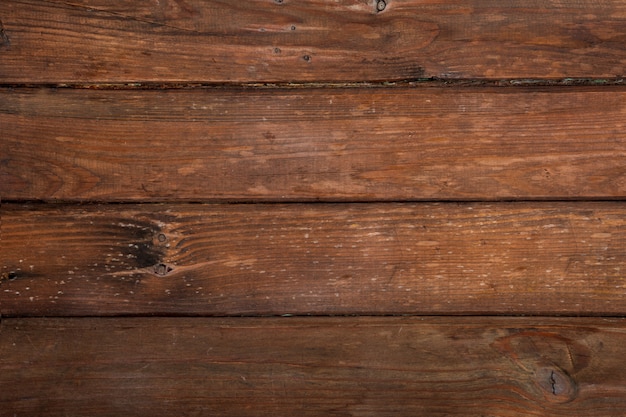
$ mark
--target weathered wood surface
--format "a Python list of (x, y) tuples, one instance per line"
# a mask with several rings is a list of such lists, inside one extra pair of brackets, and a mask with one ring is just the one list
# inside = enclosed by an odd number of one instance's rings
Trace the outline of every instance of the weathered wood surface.
[(607, 203), (389, 204), (187, 205), (110, 205), (78, 206), (2, 204), (2, 258), (0, 289), (0, 313), (4, 316), (65, 316), (147, 314), (202, 315), (327, 314), (517, 314), (622, 315), (626, 310), (626, 210), (621, 202)]
[(176, 415), (217, 416), (331, 415), (336, 416), (537, 416), (556, 417), (621, 416), (626, 408), (626, 377), (623, 366), (626, 353), (626, 323), (621, 319), (435, 318), (348, 318), (209, 319), (205, 318), (45, 319), (3, 319), (0, 328), (0, 415), (91, 416), (167, 416)]
[(174, 0), (118, 2), (103, 0), (2, 0), (0, 6), (0, 83), (137, 82), (219, 82), (367, 81), (416, 79), (426, 77), (455, 78), (512, 78), (617, 77), (626, 75), (626, 5), (622, 0), (506, 1), (341, 0), (337, 1), (246, 0), (230, 1)]
[(626, 88), (556, 88), (460, 88), (218, 89), (147, 91), (114, 91), (27, 89), (0, 89), (0, 196), (4, 201), (42, 199), (117, 201), (191, 201), (370, 200), (610, 199), (626, 197)]
[[(508, 1), (394, 0), (243, 0), (239, 1), (169, 0), (0, 0), (0, 283), (0, 416), (224, 415), (229, 416), (511, 416), (623, 417), (626, 413), (626, 320), (572, 317), (626, 315), (626, 88), (626, 3), (619, 0)], [(437, 317), (433, 315), (566, 315), (570, 318)], [(252, 317), (100, 318), (96, 316), (258, 316)], [(583, 80), (588, 87), (564, 86)], [(323, 317), (257, 317), (311, 315)]]

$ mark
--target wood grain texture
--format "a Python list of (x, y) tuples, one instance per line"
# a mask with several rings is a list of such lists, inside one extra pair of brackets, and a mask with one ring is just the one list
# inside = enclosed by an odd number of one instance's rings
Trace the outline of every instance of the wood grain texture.
[(515, 314), (623, 315), (626, 310), (626, 285), (623, 274), (626, 267), (626, 211), (622, 203), (391, 204), (177, 205), (29, 206), (2, 204), (2, 257), (0, 289), (0, 313), (4, 316), (77, 316), (157, 314), (178, 315), (380, 314)]
[(368, 81), (415, 79), (427, 77), (454, 78), (512, 78), (617, 77), (626, 75), (626, 4), (619, 0), (509, 1), (385, 0), (385, 9), (378, 13), (375, 0), (307, 1), (255, 0), (225, 1), (175, 0), (116, 2), (104, 0), (3, 0), (0, 4), (0, 81), (8, 83), (145, 82), (219, 82)]
[(560, 87), (554, 88), (396, 88), (278, 89), (219, 89), (144, 91), (113, 91), (30, 89), (0, 90), (0, 125), (4, 126), (0, 143), (0, 195), (4, 201), (15, 199), (126, 201), (311, 201), (554, 199), (626, 198), (626, 89)]
[(2, 319), (0, 335), (0, 415), (89, 416), (169, 416), (173, 415), (222, 416), (330, 415), (335, 416), (529, 416), (572, 417), (621, 416), (626, 408), (626, 378), (622, 368), (626, 349), (626, 325), (622, 319), (570, 319), (566, 320), (513, 318), (352, 318), (246, 319), (166, 318), (154, 319)]

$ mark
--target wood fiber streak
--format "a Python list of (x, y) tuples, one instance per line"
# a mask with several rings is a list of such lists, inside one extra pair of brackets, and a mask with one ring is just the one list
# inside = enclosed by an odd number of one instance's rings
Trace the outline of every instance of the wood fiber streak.
[(4, 316), (74, 316), (167, 314), (180, 315), (376, 314), (527, 314), (622, 315), (626, 309), (626, 286), (623, 275), (626, 265), (626, 210), (621, 202), (610, 203), (388, 204), (190, 205), (124, 205), (80, 206), (3, 204), (1, 209), (3, 242), (0, 289), (0, 313)]
[(251, 416), (301, 415), (364, 416), (542, 416), (559, 417), (618, 416), (626, 409), (625, 378), (622, 359), (626, 354), (626, 326), (622, 319), (571, 319), (567, 320), (516, 318), (395, 318), (221, 319), (148, 319), (3, 319), (0, 343), (0, 416), (26, 415), (155, 416), (187, 415), (202, 416), (226, 415)]
[(25, 89), (0, 91), (0, 123), (3, 127), (0, 145), (0, 196), (5, 200), (191, 201), (428, 200), (555, 199), (626, 198), (626, 89), (561, 87), (557, 88), (513, 88), (261, 89), (218, 89), (147, 91), (112, 91)]
[(0, 4), (0, 83), (146, 82), (218, 82), (367, 81), (418, 79), (426, 77), (453, 78), (511, 78), (618, 77), (626, 74), (626, 4), (620, 0), (509, 1), (387, 0), (385, 10), (377, 12), (377, 2), (369, 0), (305, 1), (249, 0), (227, 1), (177, 0), (114, 2), (106, 0), (3, 0)]

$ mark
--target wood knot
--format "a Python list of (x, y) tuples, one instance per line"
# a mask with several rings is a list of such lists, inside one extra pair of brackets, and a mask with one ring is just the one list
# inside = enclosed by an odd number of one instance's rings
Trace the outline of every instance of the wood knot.
[(153, 270), (154, 268), (154, 273), (159, 276), (165, 276), (169, 274), (173, 269), (172, 267), (164, 263), (159, 263), (155, 265), (154, 264)]
[(572, 377), (563, 370), (556, 367), (547, 367), (537, 370), (535, 382), (541, 389), (544, 394), (545, 399), (550, 402), (561, 403), (569, 402), (575, 398), (577, 393), (577, 386)]
[[(591, 349), (583, 342), (568, 337), (562, 334), (534, 329), (510, 329), (510, 334), (495, 341), (494, 346), (511, 359), (522, 371), (528, 375), (528, 380), (534, 382), (529, 387), (535, 394), (552, 403), (563, 403), (571, 401), (578, 395), (578, 389), (574, 377), (579, 372), (589, 366), (592, 355)], [(582, 334), (578, 333), (577, 338), (585, 339)]]
[(376, 8), (377, 12), (381, 12), (384, 11), (387, 5), (386, 1), (384, 0), (378, 0), (376, 4)]
[(0, 21), (0, 46), (9, 46), (10, 44), (10, 40), (4, 28), (2, 21)]
[(18, 277), (17, 272), (13, 271), (11, 271), (4, 273), (0, 274), (0, 282), (5, 281), (13, 281), (17, 279)]

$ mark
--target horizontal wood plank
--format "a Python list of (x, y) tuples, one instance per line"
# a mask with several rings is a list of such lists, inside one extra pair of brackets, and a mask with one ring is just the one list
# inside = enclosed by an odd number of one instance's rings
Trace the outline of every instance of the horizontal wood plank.
[(458, 88), (218, 89), (147, 91), (112, 91), (32, 89), (0, 90), (0, 195), (3, 201), (41, 199), (120, 201), (312, 201), (554, 199), (626, 198), (626, 88)]
[(2, 204), (2, 238), (0, 294), (0, 313), (4, 316), (75, 316), (162, 314), (187, 315), (378, 314), (517, 314), (622, 315), (626, 313), (626, 209), (622, 202), (604, 203), (391, 204), (185, 205), (87, 205), (83, 206)]
[(549, 416), (576, 417), (619, 416), (626, 408), (626, 374), (622, 371), (626, 352), (626, 325), (623, 319), (580, 319), (558, 320), (518, 318), (387, 318), (211, 319), (201, 318), (81, 319), (3, 319), (0, 328), (0, 416), (29, 415), (52, 416), (135, 416), (208, 415), (267, 416), (286, 415), (381, 416)]
[(333, 1), (250, 0), (228, 1), (175, 0), (117, 2), (103, 0), (2, 0), (0, 7), (0, 83), (147, 82), (218, 82), (368, 81), (416, 79), (427, 77), (454, 78), (508, 78), (617, 77), (626, 75), (626, 4), (620, 0), (507, 1), (401, 0), (347, 0)]

